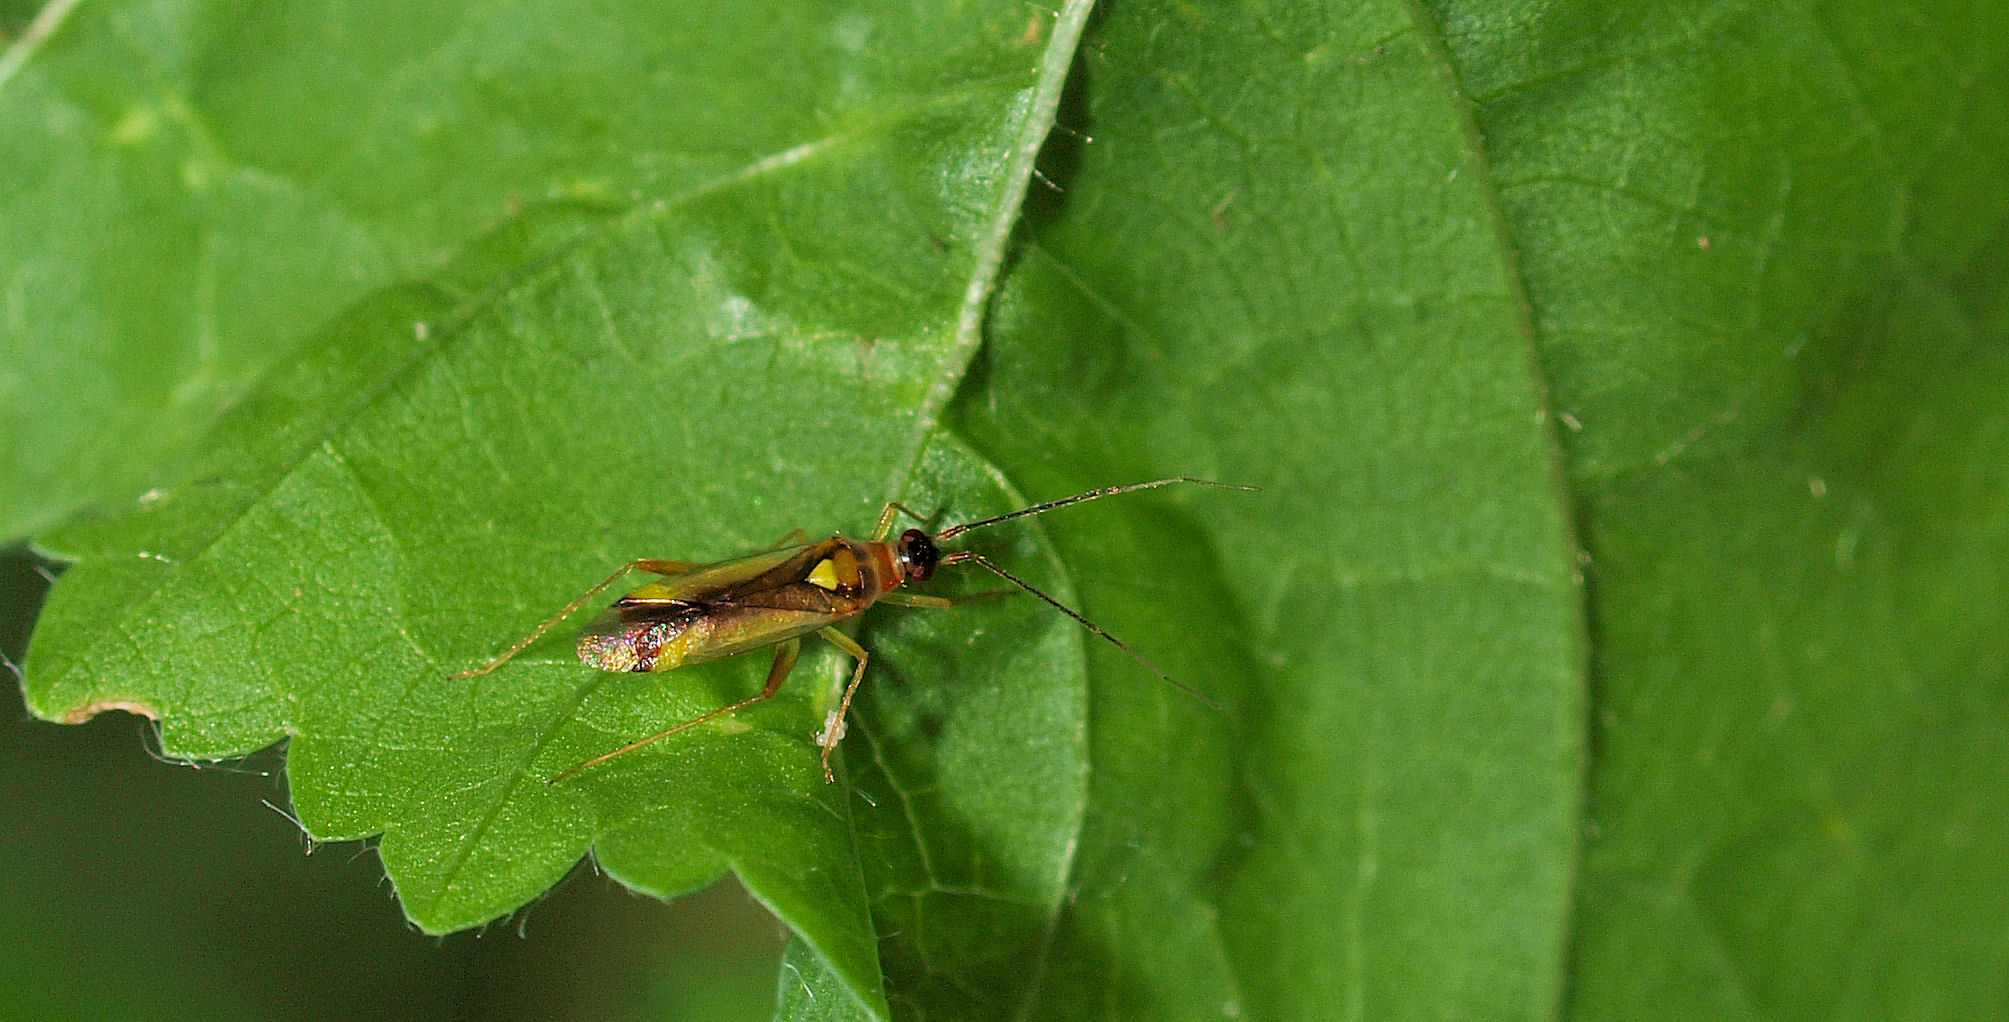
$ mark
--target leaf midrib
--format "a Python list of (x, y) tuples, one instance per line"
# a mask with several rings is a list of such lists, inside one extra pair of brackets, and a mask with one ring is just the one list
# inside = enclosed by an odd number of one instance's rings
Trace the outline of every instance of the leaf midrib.
[[(975, 261), (957, 315), (955, 332), (937, 377), (924, 396), (911, 439), (909, 457), (889, 481), (887, 492), (905, 495), (949, 400), (953, 397), (982, 341), (982, 327), (1010, 239), (1015, 231), (1039, 155), (1052, 127), (1094, 0), (1070, 0), (1056, 17), (1040, 65), (1024, 120), (1008, 161), (991, 224), (975, 247)], [(1032, 980), (1024, 986), (1016, 1018), (1025, 1019), (1033, 1010), (1052, 950), (1068, 881), (1077, 860), (1084, 814), (1077, 814), (1059, 869), (1039, 951), (1032, 965)], [(846, 820), (855, 852), (862, 856), (854, 821)]]

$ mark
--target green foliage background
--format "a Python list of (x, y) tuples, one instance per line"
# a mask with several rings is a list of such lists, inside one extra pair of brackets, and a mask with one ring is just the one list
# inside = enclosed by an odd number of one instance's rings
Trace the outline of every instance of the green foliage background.
[[(143, 759), (131, 717), (6, 730), (5, 853), (0, 1009), (26, 1016), (284, 1016), (312, 1009), (722, 1018), (776, 1008), (781, 1017), (1974, 1018), (2009, 1011), (2002, 890), (2009, 887), (2009, 309), (2009, 15), (1991, 3), (1664, 4), (976, 4), (316, 4), (0, 2), (0, 523), (64, 563), (24, 663), (28, 709), (58, 721), (121, 705), (158, 713), (165, 757), (231, 765), (189, 772)], [(958, 519), (1094, 485), (1189, 471), (1259, 483), (1262, 495), (1159, 492), (971, 537), (1218, 697), (1222, 713), (1193, 704), (1028, 600), (869, 616), (860, 635), (875, 657), (835, 786), (822, 785), (810, 741), (844, 666), (819, 652), (774, 704), (554, 789), (537, 782), (571, 762), (758, 684), (757, 661), (638, 679), (593, 676), (551, 641), (476, 685), (449, 679), (628, 556), (725, 557), (797, 527), (857, 532), (889, 496)], [(727, 893), (661, 911), (587, 875), (558, 885), (550, 934), (416, 937), (372, 885), (387, 873), (406, 918), (436, 934), (503, 919), (559, 881), (589, 847), (607, 875), (655, 895), (702, 888), (727, 869), (794, 931), (777, 976), (769, 924)], [(44, 586), (27, 550), (9, 558), (6, 651), (18, 661)], [(267, 798), (331, 841), (308, 860)]]

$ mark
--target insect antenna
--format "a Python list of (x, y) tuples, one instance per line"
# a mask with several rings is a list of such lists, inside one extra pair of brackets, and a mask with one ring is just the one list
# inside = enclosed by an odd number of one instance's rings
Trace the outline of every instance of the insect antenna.
[(1261, 489), (1255, 486), (1222, 482), (1187, 476), (1179, 476), (1144, 482), (1097, 488), (1067, 497), (1039, 503), (1014, 511), (976, 521), (947, 526), (933, 537), (937, 541), (947, 540), (965, 532), (1019, 518), (1032, 516), (1073, 504), (1118, 494), (1182, 483), (1186, 483), (1255, 492)]
[[(1034, 595), (1070, 617), (1091, 632), (1109, 641), (1158, 677), (1202, 703), (1217, 710), (1222, 708), (1218, 703), (1197, 689), (1169, 675), (1128, 644), (1081, 614), (974, 551), (963, 550), (950, 553), (942, 558), (941, 564), (946, 565), (965, 562), (976, 564)], [(1124, 488), (1109, 488), (1119, 492)]]

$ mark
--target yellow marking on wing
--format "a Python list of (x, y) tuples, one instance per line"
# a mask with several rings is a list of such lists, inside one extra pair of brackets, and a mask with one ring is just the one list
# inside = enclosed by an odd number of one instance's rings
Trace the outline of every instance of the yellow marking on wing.
[(836, 568), (832, 560), (826, 558), (815, 566), (806, 577), (806, 581), (826, 590), (835, 592), (839, 587), (839, 583)]
[(667, 671), (682, 665), (686, 659), (693, 634), (694, 629), (685, 629), (659, 648), (651, 670), (655, 672)]

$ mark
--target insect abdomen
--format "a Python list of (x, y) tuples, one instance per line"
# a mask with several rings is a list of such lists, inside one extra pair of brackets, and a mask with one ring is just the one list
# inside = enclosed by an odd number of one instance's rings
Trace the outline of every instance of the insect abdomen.
[[(575, 649), (581, 660), (599, 671), (646, 672), (672, 669), (684, 661), (684, 650), (693, 626), (701, 623), (705, 616), (703, 608), (693, 607), (683, 612), (649, 619), (622, 621), (597, 621), (579, 634)], [(604, 617), (615, 617), (619, 607), (618, 603)]]

